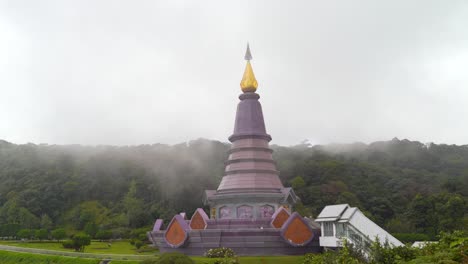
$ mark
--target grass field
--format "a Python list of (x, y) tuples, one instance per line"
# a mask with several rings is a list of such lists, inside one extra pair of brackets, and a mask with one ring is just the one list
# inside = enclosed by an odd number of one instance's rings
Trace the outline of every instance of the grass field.
[[(86, 259), (69, 257), (34, 254), (26, 253), (20, 253), (4, 251), (0, 251), (0, 263), (3, 264), (97, 264), (101, 261), (97, 259)], [(138, 263), (137, 261), (133, 263)]]
[[(152, 250), (145, 252), (140, 253), (127, 241), (122, 241), (112, 242), (110, 247), (107, 245), (110, 243), (106, 242), (92, 241), (91, 245), (85, 247), (85, 253), (108, 254), (120, 254), (143, 255), (153, 255), (158, 252), (156, 250)], [(75, 251), (72, 249), (65, 249), (60, 242), (49, 242), (51, 241), (43, 242), (30, 242), (8, 241), (0, 241), (0, 244), (14, 246), (29, 248), (45, 249), (49, 250), (68, 251)]]
[[(23, 264), (95, 264), (99, 263), (100, 259), (89, 259), (73, 257), (57, 256), (27, 253), (21, 253), (4, 251), (0, 250), (0, 264), (17, 264), (15, 263)], [(295, 264), (302, 263), (303, 256), (267, 256), (263, 257), (239, 257), (240, 264), (274, 264), (278, 263), (285, 264)], [(211, 264), (216, 260), (215, 258), (197, 257), (191, 257), (198, 264)], [(131, 261), (113, 260), (110, 264), (139, 264), (141, 261)]]
[[(303, 262), (303, 256), (267, 256), (263, 257), (238, 257), (240, 264), (299, 264)], [(193, 260), (195, 260), (196, 264), (211, 264), (215, 262), (217, 258), (196, 257), (192, 257)], [(138, 261), (112, 261), (111, 264), (138, 264)]]
[[(11, 264), (15, 263), (28, 264), (38, 263), (39, 264), (54, 264), (58, 263), (69, 264), (90, 264), (99, 263), (99, 259), (89, 259), (46, 255), (27, 253), (23, 253), (9, 252), (0, 250), (0, 264)], [(107, 246), (108, 242), (103, 242), (93, 241), (91, 245), (86, 247), (85, 253), (102, 254), (118, 254), (141, 255), (155, 255), (156, 251), (151, 252), (139, 253), (126, 241), (113, 242), (110, 248)], [(302, 263), (303, 256), (261, 256), (257, 257), (240, 257), (238, 258), (241, 264), (274, 264), (278, 263), (285, 264), (293, 264)], [(66, 251), (73, 251), (68, 249), (64, 249), (61, 245), (61, 243), (53, 242), (26, 242), (0, 241), (0, 244), (20, 247), (51, 250)], [(197, 257), (191, 257), (198, 264), (211, 264), (216, 260), (215, 258)], [(113, 260), (110, 264), (137, 264), (141, 262), (133, 260), (134, 261)]]

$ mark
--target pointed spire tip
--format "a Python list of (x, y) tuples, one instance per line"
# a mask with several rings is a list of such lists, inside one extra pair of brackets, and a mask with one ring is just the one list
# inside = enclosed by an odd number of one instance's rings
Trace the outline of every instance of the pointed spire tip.
[(249, 43), (247, 43), (246, 53), (245, 54), (244, 59), (248, 61), (252, 60), (252, 57), (249, 45)]

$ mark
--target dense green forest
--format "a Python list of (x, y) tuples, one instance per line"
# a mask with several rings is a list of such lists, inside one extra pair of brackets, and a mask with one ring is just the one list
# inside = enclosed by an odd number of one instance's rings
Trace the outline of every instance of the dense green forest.
[[(19, 145), (0, 140), (0, 236), (14, 236), (22, 229), (51, 229), (63, 228), (69, 232), (84, 230), (94, 236), (100, 231), (107, 231), (116, 236), (122, 236), (137, 228), (149, 228), (157, 217), (169, 220), (176, 213), (184, 211), (190, 215), (198, 207), (202, 207), (202, 196), (205, 189), (215, 189), (222, 177), (229, 144), (210, 140), (201, 139), (175, 145), (158, 144), (134, 146), (98, 146), (27, 144)], [(413, 141), (393, 139), (369, 144), (360, 143), (339, 145), (311, 146), (306, 144), (290, 147), (273, 146), (274, 154), (283, 183), (287, 186), (292, 186), (302, 201), (296, 209), (304, 215), (316, 216), (325, 205), (343, 203), (358, 207), (380, 225), (393, 233), (419, 233), (430, 239), (442, 231), (468, 228), (468, 146), (425, 144)]]

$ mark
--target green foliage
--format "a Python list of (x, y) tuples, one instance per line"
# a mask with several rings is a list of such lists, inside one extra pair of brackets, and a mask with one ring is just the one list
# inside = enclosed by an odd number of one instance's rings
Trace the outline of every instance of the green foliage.
[(456, 231), (452, 233), (441, 233), (438, 243), (429, 243), (420, 249), (409, 246), (393, 247), (387, 242), (382, 243), (377, 240), (372, 243), (370, 248), (367, 250), (368, 258), (364, 258), (362, 252), (358, 250), (351, 245), (346, 243), (342, 249), (336, 252), (330, 251), (320, 254), (307, 254), (304, 258), (303, 264), (309, 264), (328, 263), (332, 264), (351, 263), (391, 264), (411, 263), (413, 264), (426, 263), (466, 263), (468, 260), (468, 238), (465, 232), (461, 231)]
[(306, 254), (302, 263), (303, 264), (338, 264), (347, 263), (352, 264), (363, 263), (365, 262), (359, 262), (359, 260), (358, 260), (346, 255), (341, 255), (337, 253), (330, 251), (328, 251), (321, 254)]
[(417, 257), (407, 263), (413, 264), (428, 263), (444, 263), (448, 264), (455, 263), (468, 263), (468, 238), (467, 234), (463, 231), (454, 231), (456, 232), (448, 233), (443, 232), (439, 235), (439, 239), (438, 243), (431, 243), (427, 244), (422, 248), (417, 251)]
[(113, 236), (113, 232), (110, 230), (99, 230), (96, 234), (96, 239), (98, 239), (102, 241), (103, 240), (110, 240)]
[(382, 264), (392, 264), (396, 262), (396, 255), (392, 248), (386, 240), (383, 244), (379, 241), (378, 237), (371, 245), (369, 256), (370, 261), (371, 263)]
[(34, 233), (35, 238), (39, 240), (43, 240), (48, 238), (48, 231), (45, 229), (37, 229), (39, 230), (35, 230), (35, 235)]
[(66, 240), (62, 242), (63, 249), (64, 248), (69, 249), (75, 249), (75, 245), (73, 241), (71, 240)]
[(462, 197), (457, 194), (442, 193), (438, 194), (434, 194), (426, 196), (418, 195), (415, 196), (410, 205), (409, 216), (417, 229), (433, 236), (439, 233), (439, 231), (448, 231), (463, 228), (463, 219), (468, 209), (466, 204)]
[(209, 249), (209, 250), (205, 252), (205, 256), (209, 258), (228, 258), (235, 257), (235, 252), (230, 248), (223, 247), (219, 248)]
[[(183, 211), (190, 213), (200, 206), (204, 190), (216, 188), (223, 174), (229, 144), (201, 139), (171, 146), (159, 144), (124, 147), (101, 146), (91, 147), (0, 143), (0, 237), (13, 239), (20, 229), (39, 229), (64, 228), (68, 230), (85, 231), (93, 236), (97, 235), (98, 230), (112, 230), (114, 238), (131, 238), (130, 229), (142, 228), (148, 230), (156, 218), (163, 218), (166, 223), (177, 213)], [(367, 145), (359, 143), (344, 145), (280, 147), (274, 146), (274, 157), (277, 162), (282, 182), (293, 187), (302, 200), (296, 207), (301, 214), (316, 216), (325, 205), (343, 203), (358, 207), (381, 226), (386, 227), (393, 233), (415, 233), (427, 234), (432, 240), (441, 231), (451, 231), (468, 227), (467, 206), (468, 202), (468, 147), (462, 146), (437, 144), (426, 145), (412, 141), (395, 139), (390, 141), (375, 142)], [(142, 234), (135, 239), (144, 239)]]
[(76, 235), (72, 236), (71, 240), (64, 241), (62, 244), (64, 248), (73, 248), (75, 251), (80, 252), (84, 252), (85, 246), (87, 246), (91, 244), (91, 239), (89, 235), (85, 234), (74, 234)]
[(296, 177), (291, 180), (291, 186), (296, 190), (298, 190), (305, 187), (306, 185), (306, 184), (303, 178), (299, 176)]
[(4, 225), (0, 225), (0, 237), (15, 237), (19, 230), (20, 231), (21, 229), (21, 225), (17, 224), (2, 224)]
[[(145, 242), (139, 239), (135, 238), (134, 238), (132, 239), (131, 239), (129, 243), (133, 246), (135, 246), (136, 249), (139, 249), (145, 245)], [(146, 237), (145, 236), (145, 241), (147, 241)]]
[(40, 227), (49, 231), (52, 229), (53, 225), (52, 219), (46, 214), (42, 214), (41, 216), (40, 223)]
[(51, 233), (51, 237), (56, 240), (58, 241), (66, 238), (67, 237), (66, 232), (64, 228), (57, 228), (59, 229), (52, 230)]
[(294, 211), (298, 212), (301, 216), (307, 217), (311, 217), (313, 216), (312, 209), (306, 206), (300, 201), (298, 201), (294, 206)]
[(416, 241), (428, 241), (430, 240), (430, 236), (426, 235), (427, 234), (415, 233), (394, 233), (393, 235), (399, 240), (404, 243), (412, 243)]
[(147, 218), (147, 213), (145, 209), (144, 210), (144, 205), (143, 200), (137, 198), (137, 192), (136, 181), (131, 181), (128, 192), (124, 198), (123, 203), (125, 210), (127, 219), (127, 223), (129, 227), (133, 227), (133, 228), (141, 226), (147, 223), (141, 221)]
[(30, 229), (22, 229), (18, 231), (17, 236), (20, 239), (31, 239), (34, 235), (34, 231)]
[(98, 227), (95, 223), (91, 222), (88, 222), (85, 226), (83, 230), (84, 232), (85, 233), (91, 237), (91, 238), (95, 238), (95, 237), (97, 233), (99, 228)]

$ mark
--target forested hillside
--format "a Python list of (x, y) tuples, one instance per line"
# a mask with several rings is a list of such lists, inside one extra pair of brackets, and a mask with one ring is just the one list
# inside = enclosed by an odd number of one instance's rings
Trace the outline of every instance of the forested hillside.
[[(150, 226), (156, 218), (170, 219), (174, 214), (183, 211), (190, 215), (198, 207), (202, 207), (202, 197), (204, 189), (215, 189), (222, 177), (229, 144), (202, 139), (172, 146), (160, 144), (118, 147), (113, 146), (45, 145), (26, 144), (18, 145), (0, 140), (0, 236), (11, 235), (21, 229), (54, 229), (62, 227), (70, 231), (83, 230), (94, 236), (99, 230), (111, 231), (116, 235), (123, 235), (131, 229)], [(380, 225), (395, 233), (424, 233), (432, 237), (440, 231), (468, 228), (468, 146), (425, 144), (404, 140), (393, 139), (389, 141), (361, 144), (315, 146), (301, 145), (290, 147), (273, 146), (275, 159), (281, 172), (280, 177), (285, 185), (294, 187), (303, 202), (296, 207), (302, 214), (316, 216), (326, 204), (345, 203), (357, 206)]]

